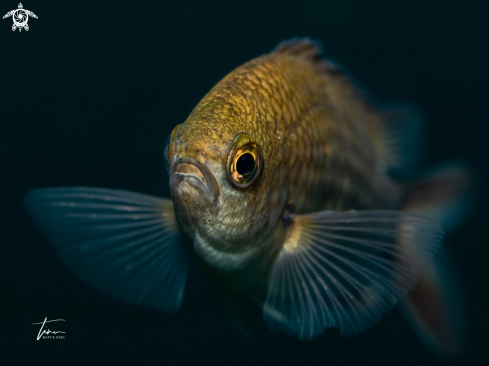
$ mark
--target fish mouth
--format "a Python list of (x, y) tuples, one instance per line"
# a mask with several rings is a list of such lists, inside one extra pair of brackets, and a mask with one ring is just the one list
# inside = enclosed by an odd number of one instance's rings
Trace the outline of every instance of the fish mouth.
[(216, 181), (214, 177), (210, 172), (207, 167), (196, 159), (189, 157), (182, 157), (175, 161), (172, 165), (170, 172), (170, 188), (172, 191), (176, 188), (178, 184), (184, 181), (202, 193), (204, 197), (210, 204), (214, 204), (217, 202), (219, 195), (219, 189)]

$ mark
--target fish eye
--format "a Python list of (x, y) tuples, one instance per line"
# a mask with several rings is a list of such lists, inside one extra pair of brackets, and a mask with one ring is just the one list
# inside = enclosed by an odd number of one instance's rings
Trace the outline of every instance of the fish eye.
[(177, 125), (173, 130), (171, 134), (168, 137), (165, 144), (164, 151), (164, 160), (165, 166), (169, 174), (170, 172), (170, 162), (173, 155), (173, 144), (175, 135), (180, 125)]
[(260, 171), (263, 160), (261, 150), (258, 145), (254, 141), (250, 135), (243, 133), (234, 138), (233, 147), (228, 159), (228, 179), (236, 188), (244, 188), (249, 186), (257, 177)]

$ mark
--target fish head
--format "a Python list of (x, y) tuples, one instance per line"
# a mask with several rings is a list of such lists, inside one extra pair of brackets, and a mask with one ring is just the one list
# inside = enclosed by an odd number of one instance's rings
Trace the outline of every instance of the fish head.
[(265, 134), (259, 132), (259, 123), (243, 123), (240, 119), (244, 117), (235, 110), (243, 108), (237, 103), (228, 103), (222, 100), (216, 101), (203, 100), (194, 110), (185, 122), (175, 128), (169, 138), (168, 144), (165, 150), (169, 169), (171, 194), (179, 227), (194, 242), (194, 251), (198, 245), (220, 252), (231, 253), (243, 252), (259, 244), (260, 238), (270, 226), (271, 218), (276, 209), (273, 199), (274, 185), (270, 183), (274, 174), (270, 164), (267, 164), (267, 155), (270, 150), (270, 142)]

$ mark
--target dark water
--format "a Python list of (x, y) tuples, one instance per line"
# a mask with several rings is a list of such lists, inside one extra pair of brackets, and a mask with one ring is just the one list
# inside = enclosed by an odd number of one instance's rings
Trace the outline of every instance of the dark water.
[[(341, 62), (380, 102), (411, 101), (423, 110), (428, 120), (421, 168), (453, 159), (463, 159), (478, 167), (483, 180), (488, 159), (488, 132), (489, 28), (487, 21), (489, 2), (461, 1), (345, 1), (332, 2), (166, 2), (136, 2), (90, 3), (31, 1), (23, 4), (40, 18), (29, 19), (30, 31), (11, 32), (12, 18), (0, 21), (1, 66), (0, 103), (1, 209), (0, 286), (1, 292), (0, 365), (66, 364), (117, 365), (125, 364), (150, 365), (436, 365), (445, 363), (432, 357), (419, 343), (396, 308), (374, 328), (357, 337), (344, 339), (337, 330), (329, 330), (314, 342), (306, 343), (268, 332), (264, 326), (260, 347), (252, 347), (223, 319), (218, 290), (197, 271), (191, 273), (181, 311), (176, 316), (116, 303), (80, 284), (55, 256), (52, 248), (24, 212), (21, 201), (26, 192), (31, 188), (76, 185), (122, 188), (169, 198), (168, 178), (162, 158), (164, 142), (175, 125), (183, 122), (194, 106), (221, 77), (244, 62), (268, 51), (283, 39), (304, 34), (323, 41), (325, 54)], [(489, 223), (487, 191), (481, 190), (477, 207), (463, 227), (447, 235), (445, 244), (458, 260), (470, 306), (470, 337), (468, 349), (463, 357), (446, 363), (453, 365), (485, 365), (489, 357), (488, 291)], [(38, 327), (30, 324), (45, 319), (65, 319), (66, 340), (36, 340)], [(16, 1), (1, 2), (1, 13), (17, 7)]]

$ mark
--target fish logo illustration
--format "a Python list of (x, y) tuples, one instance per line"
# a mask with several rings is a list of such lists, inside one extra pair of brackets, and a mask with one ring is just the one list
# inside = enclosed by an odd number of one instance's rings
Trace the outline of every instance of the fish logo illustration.
[(12, 16), (13, 20), (12, 30), (15, 31), (18, 27), (19, 33), (23, 27), (27, 32), (29, 29), (28, 22), (29, 16), (38, 19), (38, 16), (31, 11), (24, 9), (22, 3), (19, 3), (18, 8), (11, 11), (4, 15), (3, 18), (4, 19), (8, 17)]

